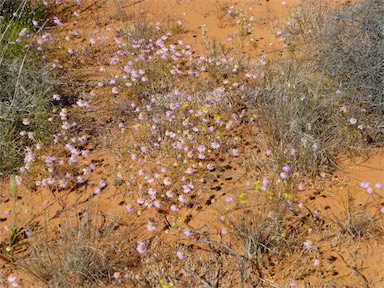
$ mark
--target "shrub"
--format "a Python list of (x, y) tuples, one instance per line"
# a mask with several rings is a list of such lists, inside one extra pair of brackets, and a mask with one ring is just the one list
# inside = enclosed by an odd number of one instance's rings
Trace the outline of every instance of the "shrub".
[(381, 0), (359, 0), (352, 4), (346, 4), (338, 9), (333, 10), (323, 1), (306, 1), (295, 10), (287, 30), (290, 35), (289, 39), (294, 43), (294, 48), (303, 51), (310, 58), (314, 59), (320, 68), (325, 70), (328, 74), (332, 75), (349, 90), (360, 96), (361, 100), (369, 109), (384, 113), (384, 17), (384, 8)]
[[(245, 92), (245, 99), (248, 106), (257, 110), (257, 116), (256, 120), (267, 136), (268, 149), (272, 148), (277, 170), (288, 163), (298, 171), (311, 175), (315, 175), (333, 166), (340, 150), (355, 152), (363, 147), (365, 142), (363, 131), (358, 128), (358, 124), (364, 123), (364, 113), (351, 106), (346, 113), (341, 108), (348, 99), (348, 95), (338, 95), (336, 83), (331, 79), (315, 71), (311, 64), (303, 64), (289, 60), (287, 62), (275, 63), (274, 68), (267, 68), (265, 79), (254, 85), (250, 85)], [(349, 121), (352, 116), (360, 120), (357, 125), (352, 125)]]
[(47, 287), (94, 287), (102, 283), (108, 283), (112, 282), (114, 272), (122, 271), (130, 263), (137, 261), (132, 255), (128, 256), (124, 243), (129, 240), (125, 234), (120, 238), (115, 234), (111, 238), (111, 233), (118, 229), (119, 224), (113, 219), (106, 218), (100, 213), (89, 206), (81, 215), (80, 219), (70, 219), (69, 217), (59, 225), (59, 229), (53, 238), (48, 234), (43, 234), (37, 235), (30, 240), (31, 245), (28, 272), (38, 280), (42, 281)]
[(337, 225), (339, 232), (339, 237), (343, 236), (347, 236), (350, 241), (354, 240), (358, 241), (369, 238), (374, 239), (378, 236), (380, 237), (383, 231), (380, 226), (381, 214), (379, 210), (377, 211), (369, 208), (370, 206), (374, 206), (377, 200), (369, 201), (360, 206), (357, 205), (356, 201), (353, 197), (349, 191), (346, 198), (343, 202), (343, 206), (340, 210), (340, 215), (332, 215), (332, 220)]
[[(383, 8), (380, 1), (370, 0), (362, 0), (352, 5), (345, 5), (336, 9), (331, 8), (325, 1), (305, 1), (295, 9), (286, 28), (286, 33), (282, 39), (286, 41), (287, 53), (284, 59), (259, 66), (259, 72), (263, 78), (257, 83), (248, 87), (246, 93), (247, 106), (256, 109), (259, 123), (268, 136), (267, 141), (272, 148), (278, 168), (291, 159), (302, 172), (314, 175), (336, 165), (336, 158), (341, 151), (353, 154), (364, 152), (368, 140), (380, 141), (380, 130), (384, 108), (384, 76)], [(291, 149), (298, 150), (294, 161), (288, 154)]]
[[(1, 87), (0, 98), (0, 175), (10, 173), (20, 164), (22, 154), (25, 148), (37, 142), (44, 142), (55, 127), (48, 119), (50, 103), (49, 95), (53, 93), (54, 82), (49, 72), (37, 64), (33, 51), (29, 49), (27, 39), (33, 28), (30, 17), (41, 17), (44, 9), (39, 6), (33, 7), (29, 1), (2, 1), (0, 7), (2, 11), (2, 17), (0, 21), (0, 83)], [(25, 123), (31, 122), (23, 125), (23, 119), (29, 119)], [(12, 15), (15, 12), (17, 16)]]

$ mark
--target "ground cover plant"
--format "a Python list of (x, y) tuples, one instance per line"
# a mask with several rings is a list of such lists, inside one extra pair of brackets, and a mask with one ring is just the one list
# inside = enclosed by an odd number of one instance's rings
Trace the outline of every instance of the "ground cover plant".
[[(175, 1), (178, 13), (156, 13), (159, 4), (142, 1), (77, 1), (4, 2), (6, 15), (2, 18), (15, 32), (5, 27), (3, 56), (4, 119), (1, 163), (4, 175), (12, 174), (1, 195), (0, 207), (4, 209), (3, 228), (0, 233), (1, 285), (15, 287), (289, 287), (358, 285), (369, 287), (382, 284), (380, 252), (372, 252), (370, 247), (382, 248), (383, 224), (383, 164), (379, 159), (376, 177), (369, 175), (371, 180), (341, 180), (341, 157), (369, 156), (374, 146), (380, 155), (381, 88), (382, 60), (380, 31), (380, 1), (365, 0), (330, 8), (326, 2), (304, 2), (294, 9), (285, 1), (277, 3), (291, 18), (277, 28), (275, 44), (270, 43), (271, 51), (262, 51), (257, 40), (257, 5), (215, 1), (212, 16), (221, 28), (231, 27), (225, 43), (210, 37), (210, 28), (202, 24), (196, 32), (189, 23), (188, 12), (193, 13), (194, 1)], [(363, 39), (348, 29), (351, 23), (372, 33)], [(48, 17), (35, 20), (33, 12), (46, 7)], [(23, 21), (14, 22), (18, 10), (28, 8)], [(201, 43), (189, 44), (190, 39), (199, 38)], [(366, 79), (367, 89), (357, 84)], [(372, 17), (367, 24), (364, 12)], [(362, 61), (367, 69), (357, 69)]]

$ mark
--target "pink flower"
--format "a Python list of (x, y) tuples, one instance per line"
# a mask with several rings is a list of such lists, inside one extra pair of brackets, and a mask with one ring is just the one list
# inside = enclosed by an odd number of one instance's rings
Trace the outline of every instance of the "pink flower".
[(151, 232), (156, 230), (156, 223), (149, 221), (146, 227), (147, 227), (148, 231), (152, 231)]
[(19, 36), (22, 37), (27, 36), (28, 32), (28, 29), (26, 28), (24, 28), (20, 31)]
[(7, 280), (11, 283), (15, 282), (17, 278), (14, 274), (13, 274), (9, 275), (9, 276)]
[(204, 154), (200, 153), (198, 154), (198, 158), (202, 160), (206, 158), (206, 156)]
[(132, 204), (128, 204), (125, 206), (128, 212), (134, 212), (134, 206)]
[(30, 139), (34, 139), (35, 132), (29, 132), (27, 133), (28, 135), (29, 140)]
[(176, 205), (173, 204), (173, 206), (172, 204), (170, 208), (172, 212), (178, 212), (179, 210)]
[(183, 232), (187, 237), (191, 237), (192, 235), (192, 233), (190, 229), (184, 229), (184, 232)]
[(60, 20), (59, 18), (55, 16), (54, 19), (54, 23), (59, 26), (63, 26), (64, 25)]
[(232, 155), (236, 157), (237, 157), (241, 154), (240, 153), (239, 149), (232, 149)]
[(168, 198), (172, 198), (174, 195), (172, 190), (168, 190), (166, 193), (166, 195)]
[(294, 148), (291, 148), (291, 156), (294, 156), (292, 157), (296, 156), (298, 151)]
[(287, 165), (283, 167), (282, 170), (288, 174), (291, 172), (292, 172), (292, 168)]
[(167, 177), (163, 179), (165, 180), (163, 182), (165, 186), (168, 186), (172, 184), (172, 182), (171, 178)]
[(155, 200), (153, 203), (153, 204), (156, 208), (160, 208), (162, 205), (160, 201), (161, 200)]
[(211, 162), (207, 164), (207, 168), (210, 172), (211, 171), (215, 170), (215, 166), (214, 163)]
[(212, 149), (216, 149), (220, 148), (220, 144), (217, 142), (211, 142), (211, 147)]
[(314, 267), (319, 267), (320, 265), (320, 260), (316, 259), (314, 261)]
[(146, 201), (142, 198), (139, 198), (136, 200), (139, 205), (143, 205), (145, 202)]
[(138, 119), (142, 121), (146, 119), (146, 114), (147, 116), (146, 112), (140, 112), (138, 116)]
[(288, 177), (286, 172), (282, 172), (281, 171), (280, 176), (282, 179), (286, 179)]
[(369, 188), (366, 188), (368, 194), (373, 194), (374, 192), (374, 191), (371, 187), (367, 187)]
[(189, 166), (185, 172), (185, 174), (189, 174), (190, 175), (194, 173), (195, 172), (194, 169), (193, 169), (190, 167)]
[(306, 240), (304, 243), (304, 247), (309, 250), (310, 250), (314, 249), (315, 245), (314, 244), (311, 240)]
[(183, 191), (186, 195), (187, 194), (191, 191), (191, 188), (187, 185), (183, 185)]
[(147, 252), (147, 248), (144, 242), (138, 242), (137, 249), (137, 251), (141, 254), (145, 254)]
[(184, 251), (178, 250), (176, 254), (179, 259), (182, 260), (186, 258), (186, 253)]
[(148, 194), (151, 196), (155, 196), (157, 194), (157, 190), (153, 188), (149, 188), (148, 190)]
[(149, 148), (146, 146), (144, 146), (139, 149), (144, 153), (148, 153), (149, 152)]
[(179, 202), (183, 203), (187, 203), (185, 202), (187, 201), (184, 195), (180, 195), (178, 198)]
[(350, 118), (349, 122), (351, 123), (349, 124), (355, 125), (357, 123), (357, 119), (353, 117), (351, 118)]
[(89, 104), (85, 101), (81, 99), (80, 99), (76, 102), (77, 106), (82, 107), (89, 107)]
[(112, 93), (116, 95), (117, 94), (119, 93), (119, 89), (117, 87), (113, 87), (111, 91)]
[(201, 153), (205, 152), (206, 151), (206, 147), (203, 145), (199, 145), (197, 148), (197, 150)]
[(121, 278), (121, 273), (119, 272), (115, 272), (113, 275), (114, 278), (117, 279)]
[(360, 183), (360, 187), (365, 189), (369, 187), (370, 187), (370, 183), (366, 181), (364, 181)]

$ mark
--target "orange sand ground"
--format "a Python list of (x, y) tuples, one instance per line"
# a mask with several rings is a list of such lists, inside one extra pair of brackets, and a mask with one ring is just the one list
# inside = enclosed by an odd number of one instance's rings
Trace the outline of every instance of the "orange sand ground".
[[(281, 44), (277, 43), (276, 33), (280, 22), (285, 20), (289, 13), (289, 8), (301, 2), (297, 0), (289, 0), (287, 5), (282, 5), (280, 0), (258, 1), (241, 0), (235, 1), (207, 0), (168, 0), (118, 1), (118, 6), (114, 0), (109, 0), (82, 13), (75, 24), (73, 19), (68, 20), (81, 34), (81, 38), (88, 41), (95, 29), (102, 30), (106, 35), (113, 32), (106, 31), (107, 27), (113, 28), (121, 25), (121, 19), (129, 20), (143, 10), (149, 12), (147, 17), (161, 21), (171, 18), (183, 21), (186, 31), (182, 36), (184, 41), (192, 46), (200, 54), (204, 53), (202, 34), (202, 26), (206, 25), (209, 39), (215, 39), (222, 43), (227, 43), (228, 35), (235, 33), (236, 27), (228, 20), (222, 7), (227, 2), (237, 7), (243, 4), (247, 7), (251, 7), (257, 23), (254, 37), (258, 48), (242, 47), (254, 56), (282, 49)], [(354, 287), (364, 287), (364, 282), (361, 273), (374, 284), (370, 287), (379, 287), (384, 284), (384, 249), (382, 239), (371, 239), (358, 242), (349, 242), (341, 236), (330, 242), (325, 235), (318, 242), (322, 252), (323, 266), (328, 273), (319, 276), (314, 272), (305, 279), (322, 288), (327, 283), (331, 285)], [(384, 182), (384, 149), (376, 148), (367, 159), (346, 159), (337, 164), (343, 169), (318, 181), (320, 185), (299, 195), (309, 208), (320, 208), (329, 222), (329, 234), (337, 230), (333, 220), (338, 219), (346, 204), (348, 194), (353, 197), (356, 208), (363, 207), (370, 199), (365, 191), (358, 186), (363, 180), (371, 183)], [(242, 159), (220, 174), (219, 182), (213, 182), (219, 171), (208, 179), (208, 183), (214, 187), (219, 184), (222, 188), (211, 205), (206, 203), (200, 211), (184, 209), (185, 214), (193, 214), (191, 225), (196, 227), (207, 223), (207, 219), (219, 214), (223, 195), (231, 195), (244, 186), (245, 181), (255, 174), (252, 168), (241, 165)], [(55, 228), (60, 219), (53, 219), (53, 212), (62, 208), (55, 200), (50, 192), (43, 189), (32, 193), (20, 187), (19, 195), (20, 199), (17, 203), (21, 218), (39, 214), (40, 224)], [(108, 178), (109, 171), (116, 166), (115, 160), (103, 151), (94, 151), (93, 158), (100, 161), (100, 174), (93, 176), (89, 186), (79, 191), (61, 192), (59, 196), (63, 202), (70, 203), (65, 209), (71, 210), (71, 216), (82, 210), (87, 204), (86, 189), (91, 190), (102, 179)], [(124, 205), (118, 205), (127, 200), (118, 188), (112, 186), (108, 188), (96, 201), (99, 209), (105, 214), (126, 214)], [(98, 80), (101, 76), (97, 69), (102, 65), (108, 66), (108, 51), (98, 51), (97, 56), (90, 60), (84, 59), (72, 64), (74, 70), (82, 67), (84, 80)], [(13, 210), (13, 200), (9, 192), (8, 180), (4, 180), (0, 185), (0, 236), (7, 234), (6, 227), (12, 226), (13, 216), (6, 217), (2, 212), (9, 208)], [(135, 225), (146, 224), (148, 217), (134, 218), (126, 215), (122, 217), (126, 223), (135, 220)], [(208, 220), (214, 235), (220, 228), (220, 224)], [(24, 279), (24, 287), (34, 287), (27, 276), (19, 273)], [(55, 34), (57, 38), (64, 38), (65, 33), (52, 29), (51, 33)], [(282, 271), (275, 271), (280, 278), (291, 277)], [(48, 199), (51, 203), (49, 207), (45, 207), (41, 204)], [(215, 193), (211, 193), (201, 197), (205, 201)], [(0, 259), (0, 265), (5, 269), (10, 269)], [(377, 196), (378, 201), (384, 206), (384, 199)], [(141, 239), (145, 234), (135, 235), (134, 239)], [(65, 41), (61, 39), (61, 45), (66, 46)], [(77, 205), (76, 209), (71, 208), (71, 205)], [(77, 44), (81, 47), (83, 39)], [(112, 44), (106, 42), (105, 48)], [(250, 140), (244, 137), (244, 142)], [(231, 47), (235, 50), (239, 47)]]

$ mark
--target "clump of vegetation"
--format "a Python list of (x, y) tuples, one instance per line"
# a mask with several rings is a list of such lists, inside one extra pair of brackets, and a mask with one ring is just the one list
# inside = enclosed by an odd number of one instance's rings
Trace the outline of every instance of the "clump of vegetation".
[(383, 20), (384, 8), (381, 0), (361, 0), (350, 2), (336, 9), (330, 8), (326, 1), (306, 1), (296, 9), (292, 15), (287, 31), (295, 49), (303, 52), (308, 59), (313, 59), (317, 66), (340, 83), (353, 94), (356, 94), (356, 99), (368, 109), (384, 114), (384, 39)]
[(350, 153), (362, 152), (366, 144), (365, 131), (367, 126), (366, 115), (355, 106), (348, 104), (348, 95), (338, 89), (333, 80), (314, 70), (311, 63), (306, 64), (283, 61), (272, 66), (265, 64), (261, 73), (265, 79), (246, 88), (246, 104), (250, 107), (255, 107), (257, 116), (256, 121), (268, 136), (266, 140), (268, 149), (272, 150), (279, 169), (288, 162), (298, 170), (308, 175), (316, 175), (322, 171), (335, 168), (336, 159), (341, 149)]
[(384, 232), (382, 228), (379, 223), (380, 223), (381, 212), (370, 208), (374, 204), (369, 201), (359, 206), (357, 205), (356, 201), (353, 197), (349, 191), (345, 200), (344, 200), (342, 209), (340, 215), (333, 215), (334, 221), (337, 225), (339, 229), (340, 236), (346, 236), (351, 241), (355, 240), (360, 241), (369, 238), (374, 239), (382, 233)]
[(382, 141), (382, 121), (384, 97), (383, 73), (384, 65), (382, 20), (383, 8), (380, 1), (367, 0), (344, 5), (336, 9), (332, 8), (324, 1), (309, 2), (301, 3), (293, 12), (280, 39), (285, 43), (287, 54), (283, 59), (272, 64), (266, 59), (262, 59), (258, 68), (263, 79), (254, 85), (248, 85), (246, 94), (248, 106), (256, 108), (260, 126), (263, 127), (268, 136), (266, 140), (271, 147), (279, 161), (285, 162), (290, 148), (296, 151), (296, 165), (305, 173), (315, 175), (322, 171), (335, 167), (337, 157), (341, 150), (351, 155), (364, 152), (367, 142)]
[(124, 268), (128, 268), (127, 257), (131, 258), (130, 260), (131, 265), (136, 265), (135, 255), (128, 256), (129, 251), (126, 242), (130, 236), (128, 233), (123, 233), (120, 238), (110, 234), (119, 227), (118, 219), (106, 218), (95, 209), (90, 206), (86, 211), (82, 211), (79, 219), (70, 219), (69, 217), (59, 225), (54, 237), (48, 232), (54, 233), (49, 229), (45, 229), (44, 234), (35, 234), (31, 240), (28, 270), (35, 279), (42, 282), (48, 287), (95, 287), (94, 285), (102, 283), (111, 283), (120, 272), (124, 272)]
[(35, 28), (34, 23), (38, 26), (43, 22), (45, 5), (32, 6), (29, 1), (2, 1), (0, 8), (2, 12), (0, 20), (0, 83), (1, 87), (0, 98), (0, 175), (12, 173), (21, 162), (25, 148), (38, 144), (44, 143), (54, 129), (54, 125), (49, 120), (49, 110), (51, 106), (51, 97), (53, 93), (55, 84), (49, 72), (40, 65), (35, 52), (30, 49), (29, 39)]

